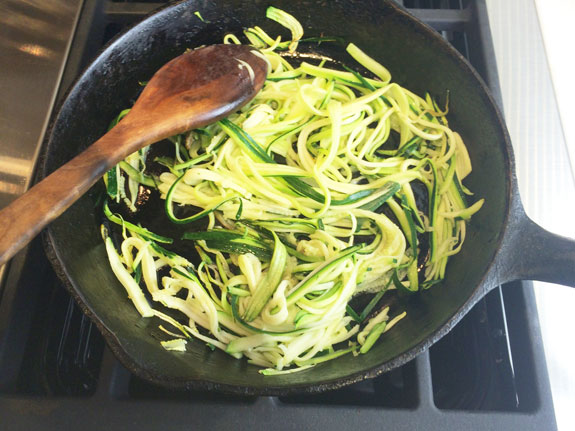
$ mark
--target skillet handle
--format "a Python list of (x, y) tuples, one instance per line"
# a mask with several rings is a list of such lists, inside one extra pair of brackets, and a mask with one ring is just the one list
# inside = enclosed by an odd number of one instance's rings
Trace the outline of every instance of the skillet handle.
[(534, 280), (575, 287), (575, 240), (548, 232), (530, 219), (522, 210), (510, 227), (510, 236), (504, 244), (498, 270), (500, 279), (505, 281), (524, 280)]

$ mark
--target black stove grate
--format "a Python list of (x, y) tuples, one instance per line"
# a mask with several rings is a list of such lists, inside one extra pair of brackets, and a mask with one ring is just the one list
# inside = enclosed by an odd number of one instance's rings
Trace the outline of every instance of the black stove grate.
[[(127, 429), (131, 426), (141, 429), (186, 429), (190, 427), (223, 426), (227, 428), (282, 429), (328, 427), (335, 430), (361, 426), (366, 429), (394, 428), (447, 429), (554, 429), (555, 425), (531, 287), (527, 283), (490, 292), (450, 333), (417, 359), (377, 378), (324, 394), (281, 397), (239, 397), (199, 391), (179, 392), (157, 387), (132, 375), (120, 365), (104, 345), (103, 339), (60, 284), (43, 254), (38, 240), (27, 249), (26, 267), (34, 263), (35, 273), (11, 268), (0, 302), (0, 415), (4, 424), (12, 423), (14, 429), (63, 429), (67, 424), (78, 423), (86, 429), (100, 429), (107, 422), (106, 429)], [(469, 59), (498, 97), (498, 84), (484, 0), (403, 0), (403, 5), (432, 26)], [(109, 38), (163, 4), (150, 1), (111, 1), (85, 0), (61, 86), (64, 91)]]
[(33, 319), (22, 362), (14, 390), (20, 393), (39, 396), (68, 396), (87, 397), (95, 394), (104, 346), (104, 341), (97, 329), (81, 311), (75, 302), (52, 274), (49, 282), (40, 289), (36, 308), (33, 312)]
[(468, 6), (470, 0), (404, 0), (403, 4), (406, 8), (415, 9), (463, 9)]

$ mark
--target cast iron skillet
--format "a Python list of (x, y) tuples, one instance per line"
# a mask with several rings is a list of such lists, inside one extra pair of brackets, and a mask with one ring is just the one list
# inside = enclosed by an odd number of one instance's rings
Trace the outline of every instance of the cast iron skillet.
[[(519, 200), (510, 139), (501, 116), (483, 82), (464, 59), (435, 32), (389, 1), (309, 1), (275, 0), (273, 5), (294, 14), (301, 22), (308, 35), (336, 35), (356, 44), (389, 68), (395, 81), (420, 94), (427, 91), (440, 99), (450, 90), (450, 125), (461, 134), (469, 149), (474, 169), (465, 184), (479, 196), (486, 199), (485, 205), (469, 224), (466, 242), (461, 253), (450, 261), (444, 283), (414, 297), (399, 300), (395, 310), (406, 309), (408, 317), (384, 336), (368, 354), (355, 357), (348, 355), (303, 372), (281, 376), (261, 376), (257, 368), (218, 351), (212, 352), (200, 341), (191, 342), (187, 353), (166, 352), (152, 335), (158, 322), (140, 317), (110, 270), (99, 230), (101, 211), (96, 201), (102, 189), (95, 187), (49, 227), (46, 237), (48, 254), (55, 268), (83, 309), (98, 326), (111, 348), (129, 370), (142, 377), (172, 388), (201, 388), (245, 394), (285, 394), (297, 392), (317, 392), (340, 387), (384, 372), (407, 362), (426, 349), (450, 330), (474, 304), (496, 285), (516, 279), (530, 279), (575, 286), (575, 242), (546, 232), (527, 218)], [(220, 42), (227, 31), (240, 35), (243, 27), (260, 25), (274, 34), (282, 29), (264, 18), (268, 1), (190, 1), (174, 4), (161, 10), (113, 41), (95, 60), (74, 85), (53, 121), (47, 141), (42, 173), (48, 174), (103, 134), (112, 118), (130, 104), (139, 87), (138, 81), (146, 80), (163, 64), (189, 47)], [(199, 10), (206, 22), (202, 22), (193, 14)]]

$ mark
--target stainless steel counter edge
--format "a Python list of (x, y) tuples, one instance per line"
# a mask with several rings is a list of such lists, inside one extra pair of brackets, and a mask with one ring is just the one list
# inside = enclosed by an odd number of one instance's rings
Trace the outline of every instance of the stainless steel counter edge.
[[(51, 113), (82, 6), (83, 0), (0, 0), (0, 57), (2, 64), (0, 75), (0, 176), (0, 208), (4, 207), (28, 189), (31, 183), (38, 155)], [(5, 267), (0, 269), (0, 281), (4, 279)]]

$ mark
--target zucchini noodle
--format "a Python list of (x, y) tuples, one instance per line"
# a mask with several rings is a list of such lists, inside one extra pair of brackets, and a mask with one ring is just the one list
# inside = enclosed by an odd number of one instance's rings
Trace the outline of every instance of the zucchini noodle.
[[(355, 45), (348, 44), (349, 62), (364, 73), (346, 67), (342, 70), (326, 65), (327, 59), (316, 55), (297, 65), (290, 55), (305, 42), (335, 40), (327, 38), (304, 39), (301, 24), (286, 12), (270, 7), (266, 15), (290, 30), (291, 39), (273, 38), (258, 26), (243, 32), (257, 56), (264, 57), (270, 68), (265, 85), (251, 103), (222, 121), (171, 138), (173, 154), (151, 159), (148, 148), (129, 156), (104, 177), (111, 207), (106, 203), (103, 211), (108, 220), (102, 232), (113, 271), (142, 317), (154, 316), (162, 321), (161, 329), (169, 338), (161, 343), (168, 350), (183, 351), (193, 338), (258, 366), (263, 374), (271, 375), (301, 371), (345, 354), (366, 354), (385, 332), (408, 316), (381, 303), (386, 291), (396, 289), (411, 295), (443, 280), (449, 257), (460, 250), (466, 235), (466, 221), (483, 206), (483, 198), (469, 205), (462, 181), (471, 171), (471, 161), (460, 135), (449, 128), (446, 115), (429, 95), (421, 97), (392, 82), (389, 71)], [(148, 227), (130, 223), (110, 209), (121, 204), (135, 212), (141, 190), (160, 194), (165, 203), (165, 223), (183, 225), (183, 238), (171, 238), (151, 232)], [(350, 306), (350, 299), (364, 291), (375, 295), (361, 312)], [(175, 242), (186, 243), (193, 252), (183, 256), (170, 250)], [(194, 215), (181, 217), (183, 206), (197, 209)], [(226, 35), (224, 43), (240, 44), (238, 36)], [(207, 227), (197, 231), (198, 220), (206, 221)], [(153, 164), (163, 169), (148, 169)], [(128, 111), (123, 111), (114, 124)]]

